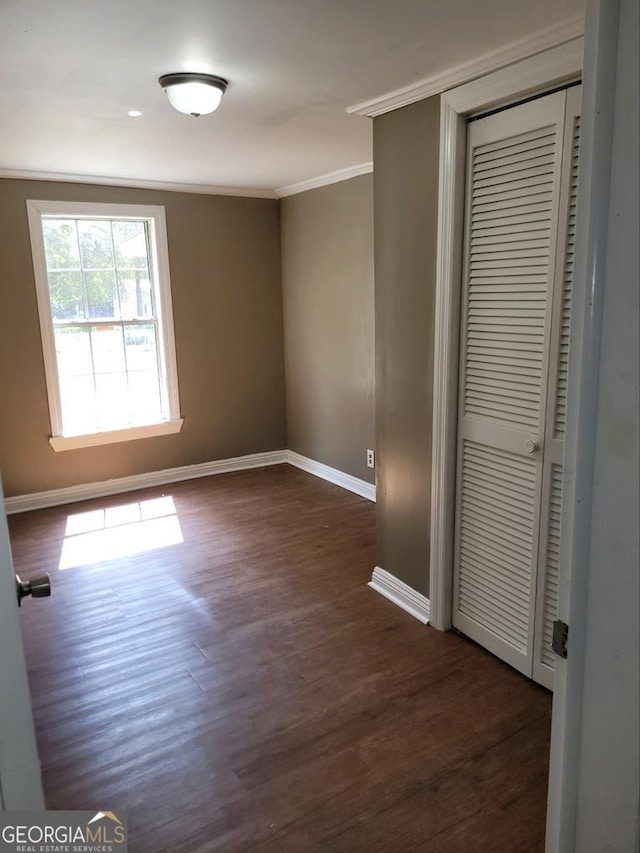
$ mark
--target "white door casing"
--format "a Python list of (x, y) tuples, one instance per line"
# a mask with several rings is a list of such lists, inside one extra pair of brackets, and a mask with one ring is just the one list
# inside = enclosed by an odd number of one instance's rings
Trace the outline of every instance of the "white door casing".
[(575, 38), (441, 94), (437, 260), (436, 267), (432, 462), (429, 582), (431, 613), (430, 623), (440, 631), (451, 628), (458, 384), (459, 318), (464, 198), (467, 116), (502, 105), (516, 102), (535, 92), (541, 92), (581, 78), (583, 58), (583, 37)]
[(39, 762), (17, 601), (15, 580), (12, 562), (2, 486), (0, 481), (0, 810), (44, 810), (44, 803)]

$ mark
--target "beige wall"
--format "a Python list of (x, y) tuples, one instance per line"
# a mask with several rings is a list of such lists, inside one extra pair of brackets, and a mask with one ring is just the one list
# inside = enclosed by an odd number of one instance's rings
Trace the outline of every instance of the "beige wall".
[(424, 594), (428, 594), (429, 565), (434, 306), (439, 142), (439, 97), (431, 98), (374, 119), (375, 285), (378, 564)]
[(373, 182), (371, 174), (288, 197), (282, 201), (282, 253), (288, 436), (289, 449), (372, 483), (374, 472), (366, 467), (366, 449), (374, 447), (375, 424), (374, 381), (373, 236)]
[[(285, 420), (279, 205), (275, 200), (237, 198), (86, 185), (0, 179), (0, 466), (7, 496), (26, 493), (285, 447)], [(164, 205), (166, 209), (181, 409), (185, 422), (181, 434), (56, 453), (49, 445), (50, 428), (25, 199), (29, 198)]]

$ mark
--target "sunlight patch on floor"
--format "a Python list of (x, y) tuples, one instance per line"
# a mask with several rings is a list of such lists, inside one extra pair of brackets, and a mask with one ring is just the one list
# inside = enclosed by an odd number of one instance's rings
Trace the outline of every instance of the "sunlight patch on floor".
[(63, 570), (126, 557), (182, 543), (184, 539), (172, 496), (163, 497), (129, 503), (118, 506), (69, 515), (58, 569)]

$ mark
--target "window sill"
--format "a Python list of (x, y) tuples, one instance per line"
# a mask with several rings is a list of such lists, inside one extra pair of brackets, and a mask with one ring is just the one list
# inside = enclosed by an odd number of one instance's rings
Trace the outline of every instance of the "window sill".
[(103, 445), (177, 433), (181, 431), (183, 423), (183, 418), (158, 423), (115, 430), (82, 435), (66, 436), (54, 436), (49, 439), (50, 444), (56, 452)]

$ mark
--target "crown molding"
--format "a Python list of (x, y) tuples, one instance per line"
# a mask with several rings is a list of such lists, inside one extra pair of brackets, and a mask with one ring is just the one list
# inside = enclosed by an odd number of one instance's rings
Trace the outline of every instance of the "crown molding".
[(125, 178), (53, 172), (0, 168), (0, 178), (40, 181), (79, 183), (166, 191), (221, 196), (275, 199), (279, 197), (276, 191), (270, 189), (211, 185), (174, 182), (166, 182)]
[(384, 94), (349, 107), (346, 112), (371, 117), (375, 117), (445, 91), (481, 76), (580, 37), (584, 34), (584, 15), (578, 15), (553, 26), (547, 27), (498, 49), (420, 81)]
[(278, 197), (285, 197), (350, 179), (373, 171), (373, 162), (370, 161), (360, 164), (331, 172), (300, 182), (279, 188), (276, 191)]

